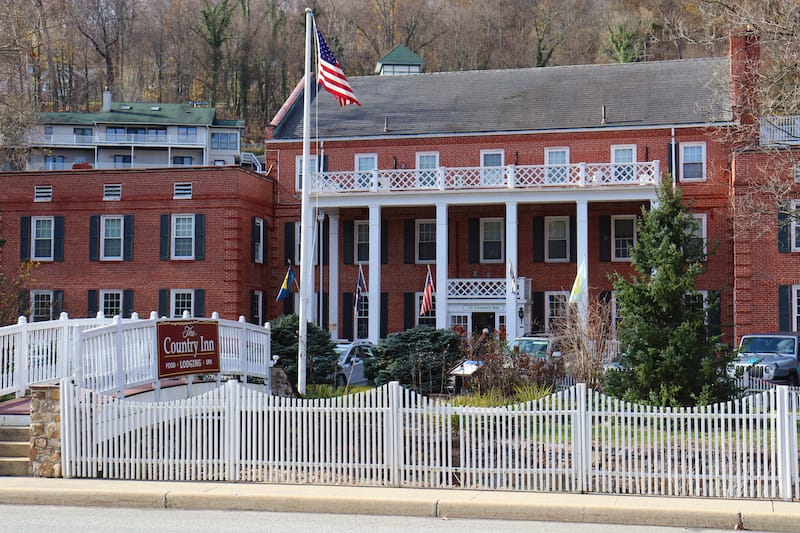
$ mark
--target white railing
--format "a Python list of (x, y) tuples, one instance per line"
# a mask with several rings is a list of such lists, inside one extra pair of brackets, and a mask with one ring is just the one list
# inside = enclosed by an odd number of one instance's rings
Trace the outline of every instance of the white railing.
[(762, 116), (760, 122), (760, 145), (796, 145), (800, 144), (800, 116), (797, 115), (793, 116)]
[(204, 395), (172, 402), (148, 403), (103, 396), (62, 381), (62, 464), (65, 477), (102, 477), (124, 479), (244, 481), (415, 487), (428, 487), (733, 498), (793, 499), (798, 497), (797, 393), (784, 386), (736, 401), (696, 408), (657, 408), (626, 403), (578, 385), (537, 401), (496, 408), (458, 407), (413, 393), (395, 383), (353, 395), (323, 400), (272, 397), (232, 381)]
[(559, 188), (654, 185), (659, 181), (659, 161), (622, 164), (608, 163), (582, 163), (566, 165), (556, 165), (489, 167), (477, 167), (422, 169), (401, 169), (391, 170), (318, 172), (312, 176), (311, 192), (322, 195), (358, 192), (435, 191), (495, 189)]
[[(155, 325), (159, 319), (154, 311), (149, 320), (140, 320), (135, 313), (131, 319), (108, 318), (82, 319), (69, 319), (66, 313), (62, 313), (60, 320), (29, 323), (22, 316), (17, 325), (0, 328), (0, 395), (13, 394), (23, 396), (30, 385), (58, 382), (62, 378), (71, 377), (83, 386), (106, 393), (111, 392), (123, 394), (127, 388), (145, 384), (159, 385), (155, 353)], [(243, 316), (237, 321), (221, 319), (214, 312), (211, 318), (219, 322), (220, 368), (221, 374), (260, 377), (270, 389), (271, 367), (275, 362), (271, 356), (269, 323), (264, 327), (246, 323)]]
[(205, 141), (196, 135), (169, 135), (122, 133), (116, 134), (111, 132), (91, 135), (58, 134), (44, 135), (33, 135), (29, 138), (31, 143), (38, 146), (88, 146), (110, 144), (161, 146), (205, 146)]

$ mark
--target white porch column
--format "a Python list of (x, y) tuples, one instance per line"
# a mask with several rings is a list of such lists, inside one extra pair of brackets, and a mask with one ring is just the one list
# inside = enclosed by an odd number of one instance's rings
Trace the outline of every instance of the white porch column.
[(329, 268), (328, 272), (329, 294), (328, 302), (329, 308), (329, 332), (333, 338), (345, 338), (339, 330), (338, 320), (339, 314), (339, 228), (340, 221), (338, 210), (331, 209), (327, 211), (329, 219)]
[(369, 248), (368, 281), (368, 301), (369, 305), (368, 322), (368, 339), (370, 342), (377, 343), (380, 337), (380, 313), (381, 309), (380, 300), (381, 285), (380, 280), (381, 256), (381, 232), (380, 209), (380, 205), (369, 205)]
[(449, 327), (448, 322), (448, 307), (447, 305), (448, 283), (448, 207), (446, 203), (436, 203), (436, 258), (435, 277), (436, 329), (446, 329)]
[(506, 249), (506, 272), (505, 276), (506, 280), (505, 300), (506, 318), (506, 335), (509, 339), (520, 335), (524, 333), (519, 326), (520, 322), (518, 317), (517, 304), (518, 299), (514, 281), (511, 273), (513, 269), (514, 280), (519, 274), (518, 251), (518, 206), (516, 202), (507, 202), (506, 207), (505, 233)]
[[(585, 265), (585, 272), (586, 278), (581, 287), (581, 293), (578, 299), (584, 306), (588, 305), (588, 278), (589, 274), (588, 269), (588, 201), (579, 199), (576, 203), (576, 251), (577, 255), (576, 268), (579, 270), (582, 264)], [(586, 309), (581, 310), (585, 313)]]

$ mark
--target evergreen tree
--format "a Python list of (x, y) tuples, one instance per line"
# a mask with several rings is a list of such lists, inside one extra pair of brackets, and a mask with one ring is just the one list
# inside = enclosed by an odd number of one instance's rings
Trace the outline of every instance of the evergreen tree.
[[(332, 383), (338, 357), (335, 351), (335, 343), (331, 341), (330, 333), (309, 321), (307, 333), (307, 347), (306, 380), (309, 384)], [(292, 385), (297, 384), (297, 373), (299, 317), (295, 314), (280, 316), (271, 322), (271, 354), (280, 356), (276, 366), (284, 369)]]
[[(683, 406), (712, 403), (728, 400), (735, 391), (733, 382), (725, 371), (731, 356), (718, 355), (716, 347), (720, 336), (709, 333), (708, 311), (718, 306), (719, 301), (709, 301), (705, 309), (696, 288), (696, 280), (707, 268), (705, 245), (695, 235), (697, 223), (684, 205), (680, 190), (674, 190), (665, 180), (658, 194), (658, 205), (649, 211), (644, 209), (638, 224), (638, 240), (632, 251), (632, 264), (636, 273), (629, 279), (617, 273), (612, 277), (621, 319), (618, 330), (623, 356), (620, 369), (607, 373), (605, 391), (629, 401), (665, 406)], [(714, 295), (708, 300), (719, 300)]]

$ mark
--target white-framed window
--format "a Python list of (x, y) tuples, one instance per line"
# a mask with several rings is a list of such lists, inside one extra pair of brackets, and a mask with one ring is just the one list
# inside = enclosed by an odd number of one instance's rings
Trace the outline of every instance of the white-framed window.
[(191, 199), (193, 194), (193, 186), (191, 182), (175, 182), (173, 186), (173, 199)]
[(450, 329), (460, 336), (464, 337), (468, 335), (470, 331), (470, 316), (467, 314), (454, 314), (450, 316)]
[(122, 184), (103, 184), (103, 201), (117, 201), (121, 199), (122, 189)]
[(176, 318), (182, 317), (184, 311), (188, 311), (190, 317), (194, 316), (194, 289), (170, 289), (170, 309), (171, 317)]
[(693, 251), (699, 252), (703, 254), (707, 254), (707, 218), (706, 214), (693, 214), (692, 217), (696, 223), (696, 226), (692, 228), (692, 236), (690, 241), (690, 245)]
[[(790, 233), (791, 237), (791, 250), (794, 252), (800, 251), (800, 224), (797, 220), (797, 216), (792, 216), (791, 219)], [(798, 209), (800, 209), (800, 200), (795, 200), (791, 202), (791, 207), (792, 213), (798, 213)]]
[(693, 142), (691, 143), (680, 143), (680, 181), (702, 181), (706, 180), (706, 142)]
[(439, 152), (417, 152), (416, 157), (417, 181), (417, 185), (421, 187), (436, 187), (438, 179), (439, 156)]
[(260, 218), (256, 217), (254, 221), (253, 250), (254, 262), (262, 265), (264, 261), (264, 220)]
[(693, 307), (697, 309), (701, 309), (705, 310), (708, 306), (708, 290), (696, 290), (685, 295), (685, 300), (688, 306)]
[(123, 316), (122, 304), (123, 300), (123, 291), (115, 289), (99, 290), (100, 301), (101, 307), (104, 317), (108, 318), (112, 318), (115, 316)]
[[(302, 173), (303, 169), (303, 159), (302, 155), (298, 155), (300, 156), (296, 156), (295, 175), (295, 182), (297, 191), (302, 191), (303, 185), (303, 177)], [(319, 171), (316, 155), (309, 155), (309, 163), (312, 174)]]
[(262, 326), (264, 325), (263, 320), (263, 291), (259, 290), (253, 290), (252, 297), (251, 322), (257, 325)]
[(360, 264), (366, 264), (369, 260), (369, 221), (354, 221), (354, 237), (355, 263)]
[(366, 189), (370, 188), (372, 180), (372, 171), (378, 168), (378, 158), (377, 154), (356, 154), (354, 161), (354, 168), (356, 172), (356, 188)]
[(504, 150), (480, 150), (481, 168), (481, 185), (502, 185), (504, 181), (503, 176), (504, 171), (502, 167), (504, 166)]
[(124, 229), (123, 216), (100, 216), (100, 223), (101, 242), (100, 251), (100, 260), (123, 260), (123, 247)]
[(31, 242), (31, 259), (38, 261), (54, 261), (54, 217), (31, 217), (31, 223), (32, 227), (31, 232), (32, 237)]
[(436, 225), (435, 220), (416, 220), (416, 263), (431, 263), (435, 262), (436, 256)]
[(505, 232), (502, 218), (485, 218), (480, 220), (480, 263), (499, 263), (504, 261), (504, 238)]
[(792, 304), (793, 318), (792, 323), (793, 331), (800, 331), (800, 285), (792, 285)]
[(568, 180), (569, 147), (554, 147), (552, 148), (545, 148), (544, 152), (546, 169), (545, 176), (546, 183), (566, 183)]
[[(301, 246), (302, 228), (302, 222), (294, 222), (295, 238), (295, 253), (294, 264), (298, 265), (302, 264)], [(319, 242), (313, 242), (313, 236), (311, 244), (310, 242), (312, 256), (314, 265), (318, 265), (319, 253)], [(315, 227), (320, 226), (315, 223)]]
[(636, 241), (636, 215), (617, 215), (612, 217), (612, 261), (630, 261), (633, 247)]
[(565, 291), (545, 291), (545, 327), (546, 331), (552, 331), (555, 327), (558, 321), (566, 317), (568, 306), (568, 301), (569, 293)]
[(52, 185), (38, 185), (34, 187), (34, 202), (48, 202), (52, 201), (53, 192)]
[(415, 295), (416, 306), (415, 310), (415, 314), (417, 325), (436, 327), (436, 298), (434, 294), (431, 300), (431, 308), (428, 312), (421, 316), (419, 315), (419, 311), (421, 308), (423, 297), (423, 292), (417, 292)]
[(636, 149), (636, 145), (613, 145), (611, 148), (611, 159), (614, 175), (614, 181), (619, 182), (635, 181), (636, 177), (636, 167), (635, 163), (637, 159)]
[(569, 262), (570, 238), (569, 216), (559, 216), (557, 217), (545, 217), (545, 262)]
[(172, 216), (172, 250), (171, 259), (176, 260), (194, 260), (194, 254), (195, 216), (192, 214), (178, 214)]
[(365, 291), (361, 296), (358, 307), (356, 311), (356, 339), (361, 339), (368, 338), (369, 332), (369, 299), (367, 294)]
[(51, 320), (53, 319), (54, 299), (54, 294), (52, 290), (30, 290), (30, 317), (32, 322), (37, 322)]

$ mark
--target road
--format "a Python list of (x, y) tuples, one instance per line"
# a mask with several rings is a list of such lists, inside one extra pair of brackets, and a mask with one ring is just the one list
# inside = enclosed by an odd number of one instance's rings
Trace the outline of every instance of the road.
[(686, 533), (721, 533), (729, 530), (723, 530), (566, 523), (407, 517), (230, 511), (190, 511), (184, 510), (9, 505), (0, 504), (0, 530), (18, 533), (40, 533), (44, 531), (56, 531), (60, 533), (81, 532), (179, 532), (183, 533), (206, 532), (218, 533), (267, 531), (284, 532), (367, 532), (371, 533), (408, 532), (435, 532), (484, 533), (489, 531), (552, 533)]

